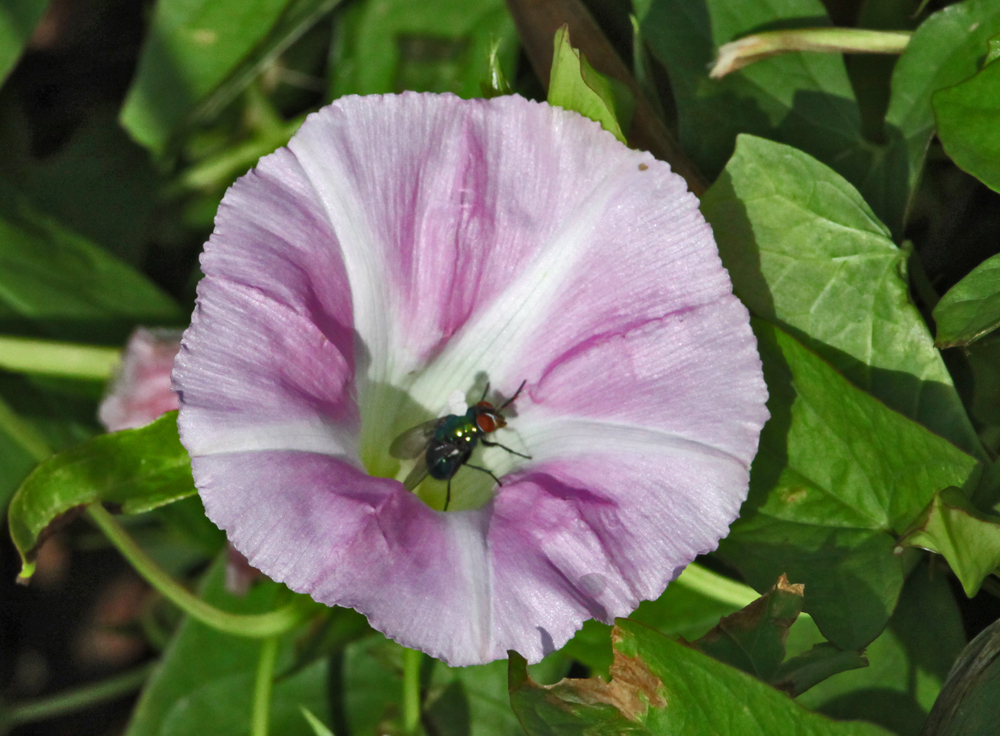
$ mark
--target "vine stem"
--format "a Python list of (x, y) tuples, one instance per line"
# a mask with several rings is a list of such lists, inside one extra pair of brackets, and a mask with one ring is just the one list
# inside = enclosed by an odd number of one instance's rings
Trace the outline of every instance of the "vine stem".
[(90, 380), (107, 380), (112, 376), (120, 360), (121, 349), (60, 342), (56, 341), (0, 335), (0, 368), (17, 373), (29, 373)]
[(175, 580), (152, 559), (125, 530), (112, 515), (99, 504), (92, 504), (87, 511), (92, 520), (145, 580), (165, 597), (194, 619), (224, 633), (250, 638), (271, 638), (291, 630), (304, 621), (308, 614), (300, 605), (293, 603), (265, 614), (235, 614), (220, 610), (191, 593)]
[(261, 643), (261, 650), (256, 675), (251, 722), (251, 736), (268, 736), (270, 703), (279, 642), (279, 637), (274, 636), (263, 639)]
[(119, 698), (141, 687), (149, 675), (155, 664), (148, 664), (97, 683), (34, 700), (12, 704), (7, 711), (0, 715), (0, 733), (5, 733), (7, 729), (28, 723), (46, 720), (87, 708), (94, 705)]
[(847, 28), (809, 28), (763, 32), (742, 38), (719, 47), (718, 56), (709, 74), (711, 78), (718, 79), (762, 59), (779, 54), (796, 51), (809, 51), (831, 53), (872, 53), (897, 55), (903, 53), (912, 35), (909, 31), (887, 31)]
[(408, 736), (412, 736), (419, 733), (421, 709), (420, 696), (420, 671), (423, 655), (420, 651), (404, 647), (403, 654), (403, 732)]

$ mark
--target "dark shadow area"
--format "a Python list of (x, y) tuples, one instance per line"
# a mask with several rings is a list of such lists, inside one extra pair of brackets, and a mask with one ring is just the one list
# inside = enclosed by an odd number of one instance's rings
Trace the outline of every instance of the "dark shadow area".
[(907, 225), (906, 236), (915, 243), (927, 273), (927, 277), (937, 293), (942, 295), (977, 265), (1000, 252), (1000, 195), (954, 165), (944, 154), (938, 142), (934, 140), (929, 149), (924, 173), (915, 196), (914, 216)]
[(24, 98), (32, 132), (31, 148), (34, 155), (44, 157), (57, 151), (95, 106), (120, 101), (131, 79), (142, 40), (144, 7), (141, 3), (130, 0), (54, 0), (26, 47), (24, 55), (5, 86), (15, 90)]
[[(130, 670), (153, 654), (138, 633), (137, 619), (127, 620), (131, 614), (137, 615), (145, 588), (118, 553), (111, 548), (87, 549), (84, 541), (93, 533), (87, 523), (78, 520), (44, 545), (37, 573), (29, 587), (14, 584), (20, 561), (6, 533), (0, 541), (0, 691), (6, 704), (52, 695)], [(97, 736), (122, 730), (134, 705), (137, 693), (132, 694), (60, 717), (22, 725), (11, 732), (11, 736), (51, 736), (55, 734)], [(115, 619), (119, 612), (126, 618)]]
[(453, 38), (442, 36), (399, 34), (396, 38), (397, 52), (401, 61), (396, 65), (393, 89), (397, 94), (406, 90), (439, 92), (450, 91), (457, 94), (461, 90), (463, 70), (471, 63), (469, 38)]
[[(421, 721), (428, 736), (473, 736), (470, 728), (471, 716), (469, 700), (462, 682), (458, 680), (454, 680), (446, 686), (430, 706), (423, 711)], [(348, 733), (346, 730), (339, 733)]]
[(836, 720), (857, 719), (868, 721), (884, 727), (897, 734), (915, 736), (919, 733), (926, 716), (923, 710), (911, 695), (888, 689), (872, 688), (852, 691), (828, 702), (816, 710)]

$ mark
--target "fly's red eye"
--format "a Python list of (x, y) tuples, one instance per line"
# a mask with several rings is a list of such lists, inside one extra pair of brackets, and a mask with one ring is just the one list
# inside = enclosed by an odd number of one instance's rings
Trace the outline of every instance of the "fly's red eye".
[(476, 422), (480, 430), (486, 434), (493, 432), (497, 427), (494, 415), (486, 413), (477, 415)]

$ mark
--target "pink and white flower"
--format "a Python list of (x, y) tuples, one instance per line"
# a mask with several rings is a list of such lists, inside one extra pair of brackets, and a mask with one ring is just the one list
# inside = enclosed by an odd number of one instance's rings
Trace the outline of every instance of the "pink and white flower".
[[(346, 97), (310, 117), (286, 148), (266, 157), (226, 194), (204, 254), (198, 304), (173, 375), (181, 400), (180, 429), (207, 512), (254, 567), (321, 602), (356, 608), (387, 636), (458, 666), (486, 662), (516, 650), (533, 662), (562, 645), (586, 619), (625, 616), (643, 599), (656, 598), (696, 555), (715, 549), (747, 494), (749, 468), (764, 420), (766, 392), (746, 309), (736, 299), (697, 201), (665, 163), (623, 146), (596, 124), (570, 112), (511, 96), (486, 101), (408, 92), (400, 96)], [(401, 484), (410, 468), (388, 454), (393, 439), (415, 424), (451, 412), (449, 398), (456, 389), (475, 402), (488, 381), (498, 397), (509, 397), (526, 381), (505, 427), (490, 437), (531, 457), (527, 460), (495, 447), (478, 449), (472, 460), (502, 479), (462, 467), (453, 478), (451, 506), (441, 512), (446, 484), (428, 479), (411, 494)]]
[(110, 432), (145, 426), (166, 412), (179, 409), (178, 398), (171, 388), (171, 375), (175, 358), (180, 348), (181, 331), (159, 328), (155, 329), (139, 327), (131, 335), (126, 345), (116, 374), (110, 383), (98, 410), (98, 417), (103, 426)]

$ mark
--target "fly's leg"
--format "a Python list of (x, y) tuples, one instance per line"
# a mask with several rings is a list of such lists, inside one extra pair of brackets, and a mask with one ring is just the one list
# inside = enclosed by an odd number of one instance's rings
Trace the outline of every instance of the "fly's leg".
[(470, 468), (478, 470), (487, 474), (496, 481), (497, 485), (502, 485), (500, 479), (488, 469), (468, 463), (464, 464)]
[(526, 455), (516, 451), (498, 442), (493, 442), (484, 438), (479, 441), (484, 445), (490, 447), (499, 447), (514, 455), (527, 459), (532, 459), (531, 455)]
[[(499, 487), (502, 483), (498, 477), (488, 469), (468, 463), (464, 463), (466, 467), (472, 468), (487, 474), (496, 482)], [(450, 502), (451, 490), (451, 478), (448, 479), (446, 494), (446, 501), (442, 510), (447, 511)]]

